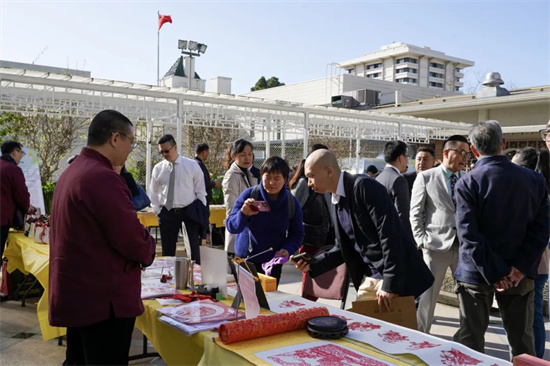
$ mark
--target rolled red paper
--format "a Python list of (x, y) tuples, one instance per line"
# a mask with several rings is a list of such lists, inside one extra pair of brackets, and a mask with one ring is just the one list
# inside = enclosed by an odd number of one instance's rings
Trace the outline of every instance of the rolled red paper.
[(316, 308), (301, 309), (291, 312), (266, 316), (261, 316), (251, 319), (237, 321), (221, 324), (219, 328), (219, 338), (224, 344), (228, 344), (246, 340), (253, 339), (295, 330), (306, 328), (308, 320), (314, 317), (321, 316), (328, 316), (330, 312), (324, 307), (314, 307)]

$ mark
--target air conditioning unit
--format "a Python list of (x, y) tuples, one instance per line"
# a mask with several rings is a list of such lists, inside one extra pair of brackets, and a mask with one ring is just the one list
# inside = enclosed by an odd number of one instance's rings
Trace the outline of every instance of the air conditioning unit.
[(359, 106), (360, 104), (354, 97), (345, 95), (336, 95), (338, 96), (333, 96), (331, 99), (331, 106), (335, 107), (344, 108), (353, 108)]

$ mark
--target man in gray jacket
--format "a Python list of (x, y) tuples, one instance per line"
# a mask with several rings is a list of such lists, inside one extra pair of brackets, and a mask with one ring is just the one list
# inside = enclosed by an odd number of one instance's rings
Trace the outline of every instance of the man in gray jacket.
[(413, 185), (411, 202), (410, 221), (416, 243), (422, 251), (424, 260), (435, 278), (433, 286), (420, 296), (417, 314), (418, 329), (423, 332), (429, 333), (433, 318), (437, 298), (448, 267), (454, 272), (458, 261), (458, 240), (456, 226), (454, 195), (454, 186), (462, 174), (470, 151), (468, 141), (464, 136), (455, 135), (448, 138), (444, 143), (443, 162), (440, 166), (419, 173)]

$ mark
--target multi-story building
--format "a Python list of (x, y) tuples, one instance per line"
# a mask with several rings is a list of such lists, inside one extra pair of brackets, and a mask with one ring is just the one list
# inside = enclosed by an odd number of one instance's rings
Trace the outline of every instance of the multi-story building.
[(361, 57), (339, 63), (340, 67), (347, 70), (350, 74), (374, 79), (414, 85), (446, 91), (459, 92), (463, 84), (462, 80), (464, 76), (463, 69), (474, 65), (475, 62), (455, 57), (449, 56), (442, 52), (433, 50), (428, 47), (420, 47), (403, 43), (394, 43), (383, 47), (378, 51), (368, 53)]

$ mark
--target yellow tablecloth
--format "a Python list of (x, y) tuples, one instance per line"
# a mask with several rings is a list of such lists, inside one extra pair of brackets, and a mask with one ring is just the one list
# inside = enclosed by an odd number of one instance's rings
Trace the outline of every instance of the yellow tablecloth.
[[(226, 211), (224, 205), (210, 205), (210, 224), (214, 225), (217, 227), (224, 227), (224, 221), (226, 217)], [(137, 212), (137, 216), (141, 223), (145, 227), (154, 227), (159, 226), (158, 219), (156, 215), (152, 212)]]
[(39, 301), (37, 308), (37, 314), (42, 334), (43, 340), (49, 340), (66, 334), (66, 328), (53, 327), (49, 325), (48, 316), (48, 293), (49, 245), (35, 243), (33, 239), (27, 237), (22, 233), (10, 232), (7, 242), (8, 244), (3, 254), (8, 258), (8, 264), (7, 269), (10, 273), (16, 269), (26, 274), (31, 273), (36, 277), (44, 289), (44, 293)]

